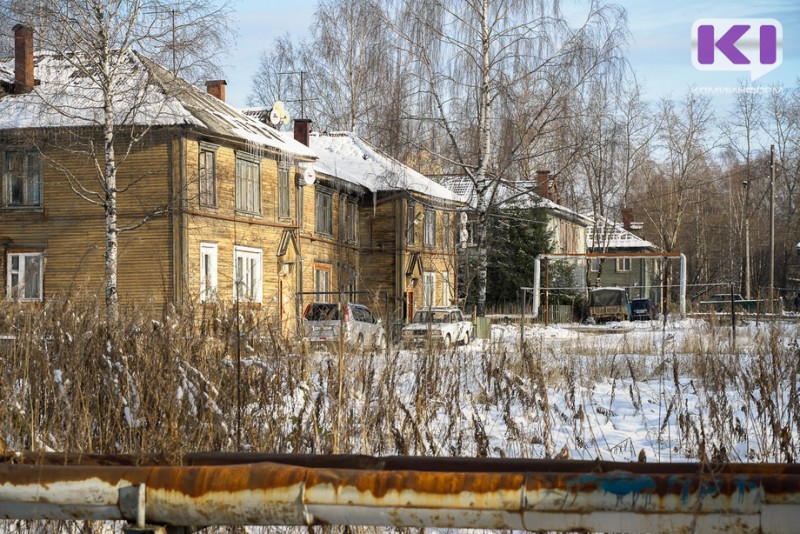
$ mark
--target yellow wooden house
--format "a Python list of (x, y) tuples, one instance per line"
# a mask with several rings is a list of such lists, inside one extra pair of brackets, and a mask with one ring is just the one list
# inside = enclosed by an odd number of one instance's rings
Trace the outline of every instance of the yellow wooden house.
[[(304, 202), (304, 187), (297, 179), (302, 166), (315, 160), (312, 150), (224, 103), (225, 81), (209, 81), (206, 93), (145, 58), (133, 53), (122, 59), (120, 89), (117, 112), (118, 209), (120, 226), (129, 228), (119, 235), (119, 301), (157, 308), (169, 303), (192, 304), (218, 300), (247, 302), (265, 309), (284, 324), (292, 323), (296, 311), (292, 304), (298, 283), (293, 245), (302, 222)], [(105, 227), (103, 207), (97, 204), (101, 191), (91, 151), (98, 145), (98, 90), (63, 57), (33, 50), (32, 34), (19, 27), (15, 59), (0, 60), (0, 162), (2, 169), (0, 216), (0, 271), (4, 276), (0, 297), (10, 300), (38, 302), (58, 294), (103, 294)]]
[(384, 154), (353, 133), (320, 134), (300, 131), (295, 138), (308, 141), (318, 159), (314, 164), (316, 175), (313, 203), (314, 218), (306, 220), (299, 234), (299, 242), (307, 278), (304, 282), (303, 302), (342, 298), (370, 304), (378, 315), (395, 325), (401, 324), (411, 318), (415, 309), (454, 304), (456, 297), (456, 219), (465, 206), (459, 196), (432, 180)]
[[(225, 103), (225, 81), (209, 81), (204, 92), (134, 52), (122, 59), (120, 86), (130, 92), (118, 94), (116, 140), (119, 225), (127, 228), (119, 237), (118, 287), (121, 302), (157, 309), (166, 305), (199, 306), (209, 302), (240, 302), (271, 315), (286, 333), (295, 332), (305, 305), (312, 301), (346, 299), (372, 304), (375, 313), (399, 323), (422, 306), (449, 304), (455, 297), (455, 214), (462, 205), (452, 192), (386, 156), (352, 134), (311, 135), (309, 121), (296, 120), (293, 133), (283, 133)], [(0, 296), (7, 300), (39, 302), (57, 295), (102, 294), (104, 286), (105, 223), (97, 177), (102, 168), (91, 155), (101, 141), (98, 110), (103, 95), (63, 57), (33, 50), (32, 33), (18, 26), (15, 58), (0, 60), (0, 146), (2, 169), (0, 216), (0, 270), (4, 275)]]

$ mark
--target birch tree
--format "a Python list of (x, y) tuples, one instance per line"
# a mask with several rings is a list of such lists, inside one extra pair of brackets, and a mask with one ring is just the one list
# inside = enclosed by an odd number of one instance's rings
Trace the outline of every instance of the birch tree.
[(707, 160), (717, 142), (710, 138), (713, 121), (713, 114), (708, 97), (689, 92), (680, 103), (665, 99), (661, 103), (660, 113), (663, 126), (658, 134), (664, 156), (661, 165), (661, 172), (654, 176), (653, 199), (647, 212), (647, 216), (657, 230), (661, 248), (668, 253), (676, 250), (678, 238)]
[[(31, 26), (39, 49), (55, 55), (67, 63), (81, 82), (87, 85), (81, 94), (71, 99), (64, 96), (72, 93), (66, 84), (63, 91), (33, 89), (41, 96), (50, 115), (57, 114), (64, 118), (63, 124), (78, 124), (70, 136), (79, 142), (81, 153), (91, 161), (96, 175), (90, 179), (67, 175), (73, 190), (80, 198), (97, 206), (103, 211), (105, 228), (105, 292), (106, 318), (110, 327), (119, 317), (118, 270), (118, 245), (120, 233), (140, 226), (145, 220), (130, 226), (120, 226), (118, 219), (118, 196), (132, 184), (118, 184), (118, 171), (163, 110), (159, 108), (159, 97), (166, 89), (139, 72), (137, 78), (131, 79), (131, 56), (136, 53), (159, 60), (176, 72), (193, 79), (211, 71), (215, 54), (220, 53), (227, 38), (227, 4), (214, 4), (209, 0), (177, 0), (172, 2), (157, 0), (1, 0), (0, 12), (9, 19)], [(149, 121), (141, 121), (141, 112)]]
[(284, 100), (298, 117), (304, 107), (306, 115), (324, 130), (341, 130), (348, 131), (367, 130), (378, 117), (383, 95), (392, 91), (388, 88), (390, 71), (389, 52), (390, 46), (385, 28), (374, 22), (382, 18), (380, 6), (361, 0), (321, 0), (316, 9), (309, 38), (296, 43), (287, 36), (278, 39), (268, 51), (263, 52), (258, 70), (254, 77), (250, 101), (254, 105), (271, 106), (275, 100)]
[[(390, 23), (408, 57), (412, 60), (418, 91), (427, 95), (433, 104), (432, 117), (420, 112), (419, 120), (426, 120), (435, 126), (433, 140), (413, 140), (422, 151), (435, 147), (435, 155), (446, 170), (465, 174), (472, 183), (474, 214), (475, 218), (477, 315), (483, 316), (486, 302), (487, 244), (488, 217), (502, 204), (497, 188), (519, 179), (530, 179), (519, 172), (533, 161), (546, 162), (557, 138), (560, 122), (570, 111), (570, 101), (576, 89), (591, 79), (605, 76), (620, 59), (620, 47), (626, 36), (624, 10), (592, 1), (583, 13), (568, 18), (560, 11), (559, 2), (506, 0), (399, 0), (391, 4), (395, 11)], [(512, 136), (501, 142), (501, 126), (513, 121)], [(499, 116), (497, 110), (516, 110), (515, 116)]]

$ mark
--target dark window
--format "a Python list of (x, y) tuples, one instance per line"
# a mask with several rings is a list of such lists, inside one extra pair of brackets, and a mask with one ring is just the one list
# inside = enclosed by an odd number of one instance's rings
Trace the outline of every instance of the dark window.
[(215, 152), (210, 150), (201, 150), (199, 154), (199, 167), (198, 171), (199, 185), (199, 197), (201, 205), (207, 207), (216, 207), (216, 179), (215, 156)]
[(304, 186), (300, 185), (296, 189), (296, 205), (297, 223), (302, 229), (304, 222), (304, 211), (303, 207), (304, 201)]
[(332, 194), (321, 190), (317, 190), (316, 195), (315, 218), (316, 218), (315, 227), (317, 233), (333, 236), (333, 217)]
[(409, 202), (407, 208), (407, 245), (414, 245), (416, 241), (415, 240), (415, 213), (416, 209), (415, 204)]
[(242, 211), (257, 214), (261, 214), (261, 192), (260, 165), (252, 160), (240, 158), (236, 160), (236, 209)]
[(434, 247), (436, 242), (436, 211), (427, 208), (424, 213), (424, 234), (423, 238), (424, 246), (429, 247)]
[(281, 219), (288, 219), (291, 217), (290, 210), (290, 191), (289, 164), (286, 162), (280, 162), (278, 170), (278, 217)]
[(14, 207), (37, 207), (41, 205), (41, 175), (40, 154), (35, 150), (10, 149), (5, 151), (4, 164), (4, 205)]
[(358, 214), (357, 205), (353, 200), (348, 200), (346, 206), (346, 238), (348, 242), (355, 243), (357, 240), (357, 224)]

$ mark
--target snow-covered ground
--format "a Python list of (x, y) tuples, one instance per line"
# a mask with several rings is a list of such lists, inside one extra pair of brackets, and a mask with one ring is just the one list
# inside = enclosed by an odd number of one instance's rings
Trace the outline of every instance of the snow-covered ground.
[[(695, 461), (703, 458), (734, 461), (793, 461), (800, 452), (798, 382), (800, 363), (798, 323), (789, 321), (749, 322), (737, 326), (734, 339), (730, 325), (712, 325), (697, 319), (669, 320), (665, 322), (611, 323), (600, 326), (567, 325), (525, 326), (525, 345), (521, 351), (519, 325), (493, 325), (491, 340), (478, 340), (448, 353), (400, 351), (370, 356), (366, 371), (364, 356), (344, 358), (344, 418), (338, 422), (338, 452), (373, 454), (477, 455), (536, 458), (547, 457), (625, 461)], [(298, 417), (308, 413), (308, 404), (325, 389), (325, 378), (319, 375), (304, 383), (301, 396), (296, 393), (284, 407)], [(335, 355), (317, 351), (311, 358), (322, 370), (339, 364)]]

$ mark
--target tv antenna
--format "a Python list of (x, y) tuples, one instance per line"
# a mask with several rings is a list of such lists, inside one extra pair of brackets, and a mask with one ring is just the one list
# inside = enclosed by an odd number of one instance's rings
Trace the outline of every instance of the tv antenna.
[[(300, 74), (300, 97), (299, 101), (301, 106), (300, 118), (307, 118), (305, 112), (305, 103), (307, 100), (305, 96), (304, 88), (305, 82), (304, 83), (306, 71), (301, 70), (299, 71), (293, 71), (277, 72), (276, 75), (293, 75)], [(288, 100), (285, 102), (297, 102), (297, 100)]]

